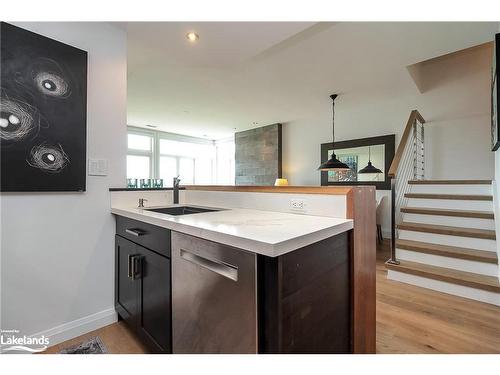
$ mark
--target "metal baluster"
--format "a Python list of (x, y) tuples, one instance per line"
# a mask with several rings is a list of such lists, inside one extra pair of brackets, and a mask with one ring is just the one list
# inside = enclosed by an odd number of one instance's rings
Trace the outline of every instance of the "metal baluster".
[(418, 153), (417, 146), (418, 140), (417, 129), (417, 125), (416, 120), (413, 124), (413, 145), (414, 147), (413, 152), (414, 156), (413, 161), (414, 169), (413, 174), (414, 174), (413, 178), (416, 179), (417, 179), (418, 157)]
[(396, 194), (396, 179), (392, 177), (391, 182), (391, 223), (392, 221), (391, 230), (391, 258), (386, 262), (388, 263), (397, 265), (401, 263), (396, 260), (396, 229), (395, 220), (396, 220), (395, 216)]
[(424, 124), (420, 124), (421, 128), (421, 139), (422, 147), (421, 145), (422, 157), (422, 179), (425, 179), (425, 147), (424, 128)]

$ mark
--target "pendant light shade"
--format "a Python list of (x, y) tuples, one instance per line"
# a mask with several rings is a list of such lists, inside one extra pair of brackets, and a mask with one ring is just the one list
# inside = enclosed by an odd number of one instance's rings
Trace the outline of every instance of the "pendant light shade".
[(371, 149), (369, 145), (369, 160), (367, 166), (357, 172), (360, 174), (372, 174), (383, 173), (381, 170), (372, 165), (371, 160)]
[(344, 163), (337, 159), (334, 149), (335, 145), (334, 120), (334, 102), (337, 96), (338, 95), (334, 94), (329, 97), (332, 99), (332, 146), (333, 150), (331, 158), (327, 161), (321, 164), (318, 168), (318, 170), (323, 171), (346, 171), (350, 169), (348, 165)]
[(382, 171), (372, 165), (371, 161), (369, 161), (367, 166), (362, 169), (359, 171), (358, 172), (359, 174), (382, 173)]
[(344, 163), (337, 159), (335, 153), (333, 153), (331, 158), (327, 161), (323, 163), (319, 166), (318, 170), (323, 171), (345, 171), (350, 169), (348, 165)]

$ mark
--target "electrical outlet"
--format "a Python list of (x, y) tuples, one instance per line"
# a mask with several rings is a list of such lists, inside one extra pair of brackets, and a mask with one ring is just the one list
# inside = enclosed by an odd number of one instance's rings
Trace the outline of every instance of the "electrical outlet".
[(302, 199), (291, 199), (290, 201), (290, 205), (291, 209), (296, 210), (302, 210), (302, 211), (306, 209), (306, 201)]

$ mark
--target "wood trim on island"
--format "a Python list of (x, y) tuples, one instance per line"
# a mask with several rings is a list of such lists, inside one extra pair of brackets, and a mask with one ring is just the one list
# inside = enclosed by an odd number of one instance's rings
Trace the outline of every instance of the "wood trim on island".
[(358, 354), (374, 354), (376, 350), (376, 241), (375, 237), (376, 219), (375, 213), (376, 209), (375, 187), (354, 187), (349, 193), (347, 199), (347, 218), (354, 219), (354, 228), (351, 235), (351, 266), (352, 302), (353, 306), (352, 313), (353, 330), (352, 337), (353, 348), (352, 352)]
[(242, 192), (276, 193), (314, 194), (335, 195), (347, 195), (352, 188), (352, 187), (317, 186), (266, 186), (240, 185), (236, 186), (232, 185), (184, 185), (185, 190), (208, 191)]

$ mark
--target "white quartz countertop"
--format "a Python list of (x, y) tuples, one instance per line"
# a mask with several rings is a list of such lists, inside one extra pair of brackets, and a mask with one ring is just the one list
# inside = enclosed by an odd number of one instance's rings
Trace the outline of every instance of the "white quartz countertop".
[[(353, 229), (353, 220), (347, 219), (335, 218), (239, 208), (218, 211), (176, 216), (146, 210), (159, 207), (133, 208), (115, 208), (110, 209), (112, 213), (118, 215), (223, 244), (243, 249), (252, 252), (268, 256), (275, 257), (303, 247), (346, 231)], [(177, 205), (170, 205), (165, 207), (174, 207)]]

